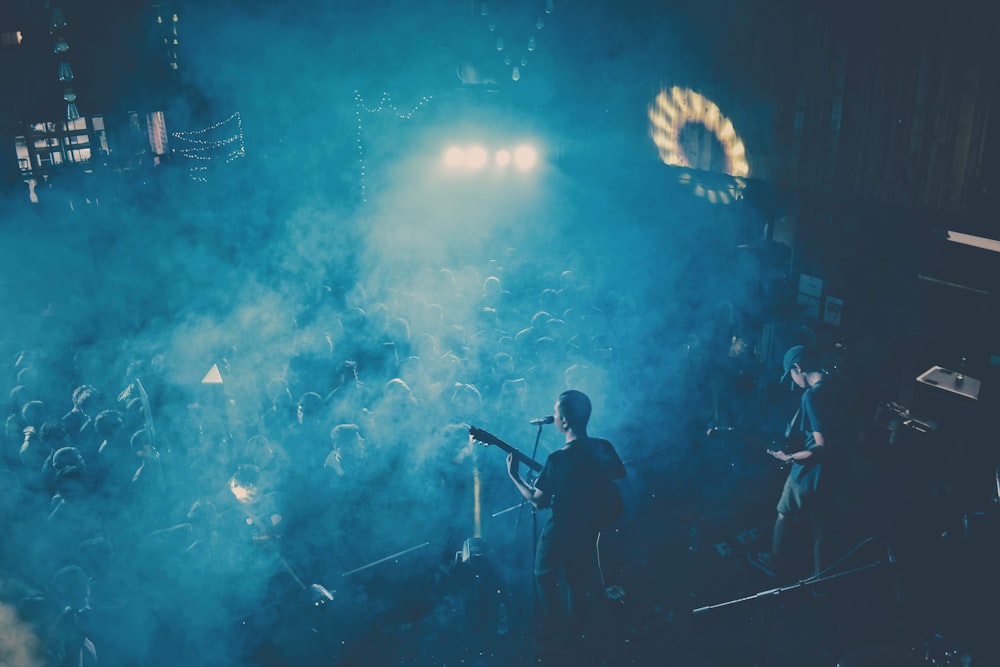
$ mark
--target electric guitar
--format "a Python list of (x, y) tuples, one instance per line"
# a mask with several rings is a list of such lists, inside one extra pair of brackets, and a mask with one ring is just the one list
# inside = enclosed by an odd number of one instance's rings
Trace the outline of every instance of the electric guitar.
[(524, 454), (521, 451), (489, 432), (471, 425), (469, 429), (470, 436), (476, 441), (484, 445), (494, 445), (508, 453), (513, 455), (516, 460), (525, 465), (536, 472), (540, 472), (543, 467), (539, 462)]
[[(624, 511), (624, 502), (617, 484), (610, 476), (604, 476), (602, 485), (593, 490), (597, 498), (597, 508), (594, 512), (595, 525), (601, 530), (610, 527), (617, 521)], [(485, 445), (496, 445), (536, 472), (540, 472), (543, 468), (542, 464), (525, 455), (516, 448), (506, 443), (494, 435), (482, 429), (470, 426), (469, 433), (473, 439)]]
[[(776, 440), (767, 440), (762, 438), (746, 435), (740, 435), (741, 439), (749, 442), (755, 446), (763, 446), (767, 454), (773, 456), (776, 452), (781, 451), (787, 454), (792, 453), (789, 443), (780, 443)], [(725, 427), (714, 426), (709, 428), (706, 434), (709, 439), (718, 437), (722, 434), (728, 434), (737, 431), (736, 427), (729, 426)], [(781, 461), (775, 457), (778, 461), (782, 470), (791, 464), (791, 460)]]

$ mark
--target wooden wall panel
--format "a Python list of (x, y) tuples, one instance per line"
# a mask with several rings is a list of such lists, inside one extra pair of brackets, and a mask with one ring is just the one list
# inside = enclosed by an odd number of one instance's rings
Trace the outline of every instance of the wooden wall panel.
[[(734, 59), (733, 78), (756, 80), (760, 93), (771, 96), (760, 123), (772, 122), (772, 133), (752, 131), (763, 147), (764, 159), (751, 158), (753, 177), (804, 191), (954, 213), (970, 212), (970, 183), (1000, 177), (983, 171), (992, 147), (1000, 143), (988, 135), (1000, 110), (1000, 50), (993, 47), (993, 3), (985, 0), (960, 0), (952, 5), (926, 9), (912, 3), (880, 2), (804, 8), (781, 0), (773, 0), (764, 8), (734, 13), (727, 27), (746, 57)], [(766, 24), (782, 20), (782, 32)]]

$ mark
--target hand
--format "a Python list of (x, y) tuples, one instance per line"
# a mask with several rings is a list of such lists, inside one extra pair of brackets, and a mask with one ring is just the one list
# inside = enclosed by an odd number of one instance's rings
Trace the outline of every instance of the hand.
[(514, 457), (513, 453), (508, 453), (507, 458), (507, 466), (508, 474), (512, 477), (517, 477), (519, 474), (519, 463), (518, 459)]
[(118, 395), (117, 400), (120, 402), (125, 402), (132, 397), (134, 390), (134, 383), (131, 383)]
[(791, 458), (791, 456), (784, 452), (779, 450), (768, 449), (767, 452), (769, 454), (773, 457), (782, 462), (788, 462)]

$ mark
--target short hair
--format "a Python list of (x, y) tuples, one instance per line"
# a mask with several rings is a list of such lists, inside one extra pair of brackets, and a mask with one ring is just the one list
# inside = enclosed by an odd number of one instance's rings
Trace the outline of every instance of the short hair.
[(239, 464), (230, 479), (231, 482), (244, 487), (256, 486), (260, 479), (260, 470), (258, 466), (251, 464)]
[(29, 425), (40, 426), (48, 412), (48, 408), (46, 403), (40, 400), (31, 400), (24, 404), (21, 409), (21, 417), (23, 422)]
[(20, 384), (13, 387), (10, 391), (8, 395), (11, 401), (11, 405), (19, 410), (29, 399), (29, 391), (26, 385)]
[(52, 455), (52, 467), (58, 472), (72, 468), (81, 468), (86, 466), (85, 461), (81, 453), (78, 448), (71, 446), (65, 446), (56, 450)]
[(57, 597), (61, 604), (70, 602), (76, 605), (84, 605), (90, 594), (90, 583), (91, 579), (83, 569), (76, 565), (68, 565), (57, 570), (53, 575), (49, 583), (49, 590)]
[(331, 442), (331, 446), (336, 447), (343, 445), (351, 445), (356, 443), (358, 438), (361, 437), (360, 430), (357, 424), (349, 423), (344, 423), (336, 425), (332, 428), (329, 434)]
[(97, 433), (107, 438), (115, 431), (124, 425), (124, 417), (119, 411), (111, 409), (107, 409), (99, 412), (94, 421), (94, 427)]
[(585, 393), (575, 390), (568, 390), (561, 393), (558, 398), (558, 402), (562, 415), (567, 421), (570, 427), (577, 429), (585, 428), (589, 420), (592, 408), (590, 400)]
[(98, 397), (99, 393), (98, 389), (92, 385), (88, 385), (84, 384), (75, 388), (72, 393), (72, 404), (76, 407), (81, 407), (88, 402)]
[(308, 415), (310, 416), (318, 414), (321, 410), (323, 405), (323, 399), (318, 393), (312, 392), (305, 392), (298, 400), (297, 405), (301, 408), (304, 415)]
[(70, 442), (69, 434), (59, 421), (53, 420), (45, 420), (39, 428), (39, 437), (44, 441), (51, 443)]
[(146, 445), (153, 446), (151, 435), (147, 429), (144, 428), (134, 431), (130, 438), (130, 446), (134, 452), (140, 452)]

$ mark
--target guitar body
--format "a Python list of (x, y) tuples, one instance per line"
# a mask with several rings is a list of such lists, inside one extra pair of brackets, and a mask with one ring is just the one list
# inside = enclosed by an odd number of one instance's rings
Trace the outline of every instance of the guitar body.
[[(766, 454), (773, 456), (779, 452), (790, 454), (797, 450), (786, 438), (783, 442), (773, 439), (770, 440), (741, 433), (738, 438), (756, 448), (763, 448)], [(708, 430), (706, 434), (709, 439), (723, 437), (738, 431), (735, 427), (722, 427), (714, 426)], [(791, 465), (789, 461), (778, 461), (780, 469), (783, 469)]]

